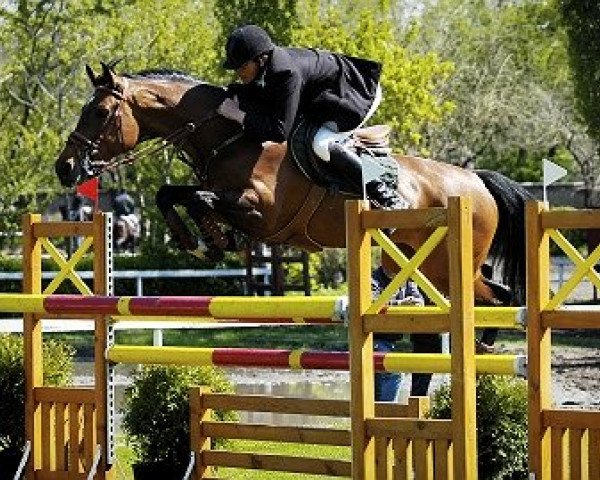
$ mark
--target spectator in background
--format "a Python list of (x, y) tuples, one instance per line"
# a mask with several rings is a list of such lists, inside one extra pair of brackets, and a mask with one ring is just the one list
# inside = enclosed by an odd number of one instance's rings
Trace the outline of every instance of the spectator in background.
[(123, 251), (128, 250), (133, 253), (141, 233), (141, 229), (140, 220), (134, 212), (135, 208), (135, 203), (133, 199), (126, 190), (121, 189), (119, 193), (113, 200), (113, 208), (115, 215), (115, 228), (113, 237), (115, 250)]
[(130, 215), (134, 213), (135, 205), (133, 198), (129, 195), (125, 189), (121, 189), (118, 195), (114, 199), (113, 203), (114, 211), (117, 217), (125, 216)]
[[(401, 384), (401, 375), (397, 373), (385, 372), (380, 372), (375, 374), (375, 401), (398, 401), (398, 396)], [(415, 282), (409, 279), (396, 293), (389, 302), (390, 305), (406, 305), (423, 306), (425, 302), (422, 294)], [(376, 334), (374, 337), (374, 350), (378, 352), (388, 353), (396, 351), (396, 342), (402, 336), (397, 334)], [(373, 273), (371, 284), (373, 299), (377, 298), (389, 284), (391, 280), (380, 265)]]
[[(58, 208), (64, 221), (87, 221), (91, 220), (93, 210), (91, 206), (85, 204), (84, 197), (77, 193), (75, 193), (72, 197), (68, 196), (65, 205)], [(82, 237), (76, 236), (68, 239), (66, 248), (69, 254), (78, 248), (82, 241)]]

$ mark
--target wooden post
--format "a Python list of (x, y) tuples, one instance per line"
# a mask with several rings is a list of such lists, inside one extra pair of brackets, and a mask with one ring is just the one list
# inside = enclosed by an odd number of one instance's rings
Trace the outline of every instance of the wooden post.
[[(99, 479), (111, 480), (116, 478), (116, 470), (107, 461), (107, 455), (111, 438), (108, 431), (109, 419), (108, 421), (109, 409), (113, 408), (108, 403), (108, 383), (110, 372), (105, 356), (108, 347), (110, 331), (110, 320), (108, 316), (99, 315), (94, 317), (94, 358), (95, 382), (94, 386), (96, 411), (96, 439), (102, 450), (102, 454), (97, 470)], [(108, 246), (107, 229), (112, 229), (108, 215), (99, 211), (94, 211), (93, 218), (93, 291), (95, 295), (114, 295), (110, 278), (112, 274), (112, 264), (111, 245)]]
[[(41, 468), (41, 432), (40, 409), (35, 398), (35, 388), (43, 386), (42, 330), (40, 316), (36, 314), (24, 314), (24, 334), (23, 338), (24, 342), (25, 374), (25, 438), (31, 442), (31, 454), (26, 470), (26, 476), (27, 480), (33, 480), (35, 470)], [(42, 289), (41, 243), (35, 237), (33, 230), (33, 225), (41, 221), (41, 214), (28, 214), (23, 217), (22, 223), (23, 237), (23, 293), (41, 293)]]
[(449, 287), (451, 304), (450, 317), (450, 331), (452, 342), (452, 385), (451, 389), (452, 399), (453, 458), (454, 478), (464, 480), (477, 480), (476, 404), (475, 384), (474, 329), (474, 315), (472, 218), (471, 199), (463, 197), (451, 197), (448, 206), (448, 238), (450, 283)]
[(204, 464), (203, 457), (203, 452), (211, 449), (211, 439), (205, 436), (203, 426), (203, 422), (211, 420), (211, 410), (204, 407), (204, 395), (212, 392), (209, 387), (194, 387), (190, 389), (189, 397), (190, 399), (190, 449), (195, 455), (195, 467), (191, 478), (198, 480), (204, 479), (213, 475), (212, 468)]
[(529, 428), (528, 433), (529, 471), (535, 475), (535, 480), (551, 479), (551, 451), (550, 432), (542, 423), (542, 411), (551, 407), (551, 329), (543, 326), (541, 322), (541, 313), (549, 301), (549, 236), (542, 227), (543, 204), (539, 202), (529, 202), (526, 207), (527, 257), (527, 330), (528, 354), (528, 417)]
[(346, 242), (348, 254), (347, 275), (349, 286), (349, 336), (350, 358), (351, 402), (352, 460), (352, 479), (357, 480), (370, 480), (375, 478), (375, 442), (373, 437), (367, 435), (366, 419), (374, 417), (374, 378), (373, 355), (373, 334), (364, 331), (363, 316), (371, 302), (370, 278), (371, 274), (371, 237), (362, 226), (361, 212), (369, 208), (364, 201), (347, 201), (346, 206), (346, 221), (347, 235)]

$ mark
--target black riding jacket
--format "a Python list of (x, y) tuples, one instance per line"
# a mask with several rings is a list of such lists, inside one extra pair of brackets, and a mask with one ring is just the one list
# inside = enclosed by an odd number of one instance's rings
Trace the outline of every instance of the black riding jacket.
[(268, 59), (263, 70), (256, 80), (247, 85), (235, 84), (228, 88), (240, 98), (240, 108), (247, 113), (243, 125), (246, 135), (259, 141), (283, 142), (287, 139), (298, 116), (304, 116), (312, 122), (319, 124), (334, 120), (340, 131), (352, 130), (359, 125), (367, 113), (374, 99), (381, 71), (381, 65), (375, 62), (313, 49), (275, 47)]

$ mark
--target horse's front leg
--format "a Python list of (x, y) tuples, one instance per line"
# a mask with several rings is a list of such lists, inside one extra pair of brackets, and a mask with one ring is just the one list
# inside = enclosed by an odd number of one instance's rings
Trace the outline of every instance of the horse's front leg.
[(184, 222), (180, 215), (175, 209), (175, 205), (185, 205), (199, 188), (192, 186), (170, 185), (163, 185), (158, 191), (156, 195), (156, 204), (164, 218), (173, 240), (176, 246), (182, 250), (194, 250), (197, 246), (197, 240)]
[[(230, 242), (229, 238), (225, 236), (216, 223), (210, 216), (211, 203), (213, 199), (209, 192), (199, 192), (198, 186), (164, 185), (158, 191), (156, 197), (156, 203), (163, 216), (168, 227), (173, 241), (178, 248), (199, 257), (203, 256), (213, 261), (220, 261), (223, 256), (223, 250), (228, 249)], [(183, 206), (198, 228), (201, 238), (194, 234), (188, 227), (175, 208), (175, 204)], [(199, 193), (205, 194), (199, 198)]]

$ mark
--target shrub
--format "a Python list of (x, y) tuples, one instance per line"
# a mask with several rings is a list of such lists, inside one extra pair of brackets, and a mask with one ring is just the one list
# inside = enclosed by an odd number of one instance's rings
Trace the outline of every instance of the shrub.
[[(22, 335), (0, 334), (0, 400), (0, 450), (19, 449), (23, 447), (25, 440), (25, 388), (23, 340)], [(74, 350), (69, 345), (57, 341), (49, 340), (44, 342), (43, 349), (44, 371), (44, 385), (63, 386), (69, 384), (72, 378)]]
[[(122, 425), (139, 463), (158, 463), (174, 465), (188, 464), (190, 451), (189, 402), (189, 388), (198, 385), (207, 385), (215, 392), (233, 392), (233, 388), (220, 369), (211, 367), (153, 366), (147, 366), (136, 373), (132, 384), (126, 391), (123, 411), (124, 415)], [(214, 416), (219, 420), (234, 420), (238, 417), (232, 412), (222, 412), (217, 411)]]
[[(478, 377), (476, 388), (478, 463), (479, 476), (482, 480), (519, 479), (527, 479), (527, 386), (525, 381), (505, 376), (482, 375)], [(430, 415), (434, 418), (451, 418), (451, 398), (449, 385), (443, 385), (433, 396)]]

